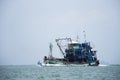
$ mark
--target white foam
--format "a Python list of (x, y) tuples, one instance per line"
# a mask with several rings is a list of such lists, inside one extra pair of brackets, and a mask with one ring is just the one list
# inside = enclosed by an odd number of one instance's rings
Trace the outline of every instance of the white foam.
[(101, 64), (98, 66), (108, 66), (110, 65)]

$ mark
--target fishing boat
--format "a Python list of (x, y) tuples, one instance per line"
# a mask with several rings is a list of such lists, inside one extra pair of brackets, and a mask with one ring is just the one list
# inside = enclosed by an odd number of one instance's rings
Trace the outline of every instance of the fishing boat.
[(44, 66), (98, 66), (99, 64), (99, 60), (97, 58), (97, 53), (96, 55), (97, 51), (92, 49), (94, 48), (92, 47), (91, 46), (90, 42), (88, 42), (85, 40), (86, 41), (81, 43), (78, 41), (74, 41), (70, 38), (58, 38), (60, 39), (55, 39), (56, 42), (59, 49), (63, 56), (63, 58), (59, 58), (53, 57), (52, 53), (52, 49), (53, 47), (52, 43), (50, 43), (49, 48), (50, 48), (50, 52), (49, 56), (44, 56), (43, 62), (44, 63), (40, 65)]

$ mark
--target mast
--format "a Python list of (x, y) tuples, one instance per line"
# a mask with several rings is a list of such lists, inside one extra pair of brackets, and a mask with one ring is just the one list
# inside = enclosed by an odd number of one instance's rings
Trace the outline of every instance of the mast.
[(53, 46), (51, 42), (49, 45), (50, 53), (50, 57), (52, 57), (52, 52)]

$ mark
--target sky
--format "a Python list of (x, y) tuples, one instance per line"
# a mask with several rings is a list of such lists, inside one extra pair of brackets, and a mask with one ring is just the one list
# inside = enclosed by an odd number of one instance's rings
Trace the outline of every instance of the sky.
[(0, 65), (23, 65), (36, 64), (40, 60), (42, 61), (44, 56), (49, 54), (49, 43), (53, 43), (53, 56), (58, 57), (62, 57), (62, 55), (59, 50), (56, 44), (55, 39), (57, 38), (61, 38), (70, 37), (74, 40), (76, 40), (76, 37), (79, 36), (81, 42), (85, 41), (84, 40), (84, 36), (83, 31), (87, 32), (86, 33), (86, 40), (91, 43), (93, 47), (97, 50), (97, 54), (98, 58), (101, 62), (103, 62), (111, 64), (120, 64), (120, 32), (120, 1), (118, 0), (0, 0)]

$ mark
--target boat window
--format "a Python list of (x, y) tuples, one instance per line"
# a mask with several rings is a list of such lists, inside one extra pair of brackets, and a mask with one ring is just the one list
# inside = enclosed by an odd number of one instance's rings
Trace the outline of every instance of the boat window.
[(79, 49), (79, 47), (80, 49), (79, 44), (70, 44), (69, 47), (71, 49)]
[(73, 47), (75, 49), (79, 49), (79, 45), (78, 44), (74, 44)]

